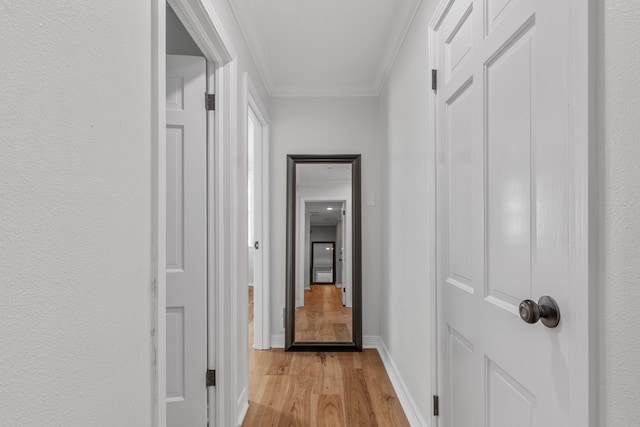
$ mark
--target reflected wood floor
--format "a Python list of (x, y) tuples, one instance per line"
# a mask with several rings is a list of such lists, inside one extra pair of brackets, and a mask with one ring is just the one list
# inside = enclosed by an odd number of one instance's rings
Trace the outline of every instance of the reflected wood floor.
[[(281, 349), (255, 351), (250, 344), (249, 409), (242, 426), (247, 427), (271, 426), (276, 427), (326, 427), (381, 426), (401, 427), (410, 426), (376, 350), (368, 349), (361, 353), (309, 352), (285, 352)], [(253, 335), (253, 320), (250, 314), (250, 342)], [(253, 307), (252, 291), (250, 287), (250, 313)]]
[(332, 284), (328, 285), (321, 285), (311, 284), (311, 290), (304, 290), (304, 307), (296, 308), (295, 313), (296, 328), (295, 333), (295, 341), (310, 342), (326, 341), (333, 342), (352, 342), (352, 309), (342, 306), (342, 289)]

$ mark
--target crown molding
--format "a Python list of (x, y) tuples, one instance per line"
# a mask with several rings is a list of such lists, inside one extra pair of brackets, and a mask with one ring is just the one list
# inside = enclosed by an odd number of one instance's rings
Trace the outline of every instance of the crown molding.
[(252, 56), (268, 95), (272, 97), (374, 97), (379, 96), (382, 91), (412, 23), (423, 0), (409, 0), (398, 2), (398, 8), (384, 48), (374, 81), (351, 85), (338, 84), (318, 85), (294, 84), (276, 84), (273, 74), (273, 69), (264, 39), (261, 33), (255, 10), (250, 0), (230, 0), (228, 1)]
[(258, 70), (258, 72), (268, 95), (273, 97), (274, 82), (272, 72), (272, 67), (267, 52), (266, 45), (262, 42), (263, 38), (259, 32), (254, 9), (250, 1), (240, 0), (227, 0), (232, 10), (244, 39)]
[[(395, 21), (395, 25), (391, 31), (391, 35), (385, 49), (380, 65), (374, 85), (376, 89), (376, 96), (379, 96), (383, 89), (390, 73), (394, 65), (417, 13), (423, 0), (412, 0), (414, 1), (401, 2), (401, 7), (400, 16)], [(405, 19), (400, 19), (403, 15)]]

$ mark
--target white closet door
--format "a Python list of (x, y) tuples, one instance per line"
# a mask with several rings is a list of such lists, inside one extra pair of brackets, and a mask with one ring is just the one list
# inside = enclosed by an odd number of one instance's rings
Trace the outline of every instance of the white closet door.
[(167, 345), (167, 426), (205, 426), (207, 422), (207, 389), (205, 385), (205, 375), (207, 367), (207, 251), (206, 188), (206, 116), (205, 103), (206, 81), (206, 60), (201, 57), (167, 55), (167, 126), (166, 133), (167, 171), (167, 211), (166, 250), (167, 300), (166, 315)]
[(527, 299), (536, 301), (545, 294), (554, 298), (566, 315), (569, 311), (569, 267), (573, 249), (571, 232), (572, 162), (568, 147), (568, 0), (455, 0), (436, 29), (438, 73), (437, 108), (438, 162), (438, 233), (439, 355), (441, 427), (565, 427), (569, 425), (570, 382), (568, 364), (571, 350), (566, 316), (556, 328), (546, 328), (542, 323), (528, 324), (521, 320), (519, 303)]

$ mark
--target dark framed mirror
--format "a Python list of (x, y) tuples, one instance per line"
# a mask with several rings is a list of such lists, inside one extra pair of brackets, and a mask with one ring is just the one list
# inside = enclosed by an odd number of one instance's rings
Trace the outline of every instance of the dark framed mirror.
[(361, 155), (295, 155), (287, 155), (286, 277), (285, 351), (362, 351), (361, 212)]

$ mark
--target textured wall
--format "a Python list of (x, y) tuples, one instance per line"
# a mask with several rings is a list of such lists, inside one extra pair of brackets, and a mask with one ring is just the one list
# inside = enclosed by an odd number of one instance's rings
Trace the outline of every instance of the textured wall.
[(601, 258), (602, 281), (600, 286), (601, 318), (601, 383), (599, 388), (601, 395), (601, 426), (636, 426), (640, 417), (640, 335), (638, 331), (640, 316), (638, 305), (640, 297), (640, 129), (640, 4), (637, 0), (604, 0), (600, 5), (598, 90), (600, 165), (602, 187)]
[(89, 425), (142, 426), (151, 424), (150, 276), (150, 158), (150, 2), (10, 1), (0, 2), (0, 47), (4, 58), (0, 62), (0, 274), (0, 426), (85, 426)]

